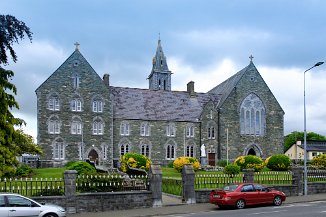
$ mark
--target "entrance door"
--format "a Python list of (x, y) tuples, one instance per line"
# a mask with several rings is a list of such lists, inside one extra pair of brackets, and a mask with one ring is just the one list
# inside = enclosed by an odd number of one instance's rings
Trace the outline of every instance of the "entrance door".
[(215, 153), (208, 153), (208, 164), (211, 166), (215, 166), (216, 165), (215, 162)]
[(252, 148), (248, 151), (248, 155), (255, 155), (256, 157), (256, 153), (254, 149)]
[(88, 157), (89, 161), (95, 164), (96, 165), (98, 165), (99, 161), (98, 163), (98, 153), (93, 149), (89, 152)]

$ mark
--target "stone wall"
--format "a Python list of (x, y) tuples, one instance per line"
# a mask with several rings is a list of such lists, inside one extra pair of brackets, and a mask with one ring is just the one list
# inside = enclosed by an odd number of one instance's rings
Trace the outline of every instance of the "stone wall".
[(41, 203), (43, 202), (48, 203), (59, 205), (65, 208), (68, 213), (93, 212), (98, 212), (114, 210), (118, 210), (149, 207), (152, 207), (152, 193), (149, 191), (131, 191), (127, 192), (112, 192), (90, 193), (85, 193), (77, 194), (72, 200), (64, 196), (53, 196), (33, 197), (34, 200)]

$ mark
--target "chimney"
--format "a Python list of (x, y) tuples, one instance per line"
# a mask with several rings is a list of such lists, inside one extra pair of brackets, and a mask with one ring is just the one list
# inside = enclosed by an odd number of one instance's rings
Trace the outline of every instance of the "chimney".
[(194, 83), (195, 82), (191, 81), (187, 84), (187, 92), (189, 93), (190, 97), (195, 97), (196, 95), (194, 89)]
[(104, 74), (103, 77), (103, 81), (105, 85), (109, 87), (109, 79), (110, 75), (108, 74)]

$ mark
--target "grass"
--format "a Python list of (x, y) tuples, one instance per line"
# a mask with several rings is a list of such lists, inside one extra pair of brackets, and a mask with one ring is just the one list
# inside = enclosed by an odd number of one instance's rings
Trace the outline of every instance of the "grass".
[(64, 170), (65, 172), (66, 168), (41, 168), (37, 169), (33, 169), (33, 173), (32, 177), (35, 178), (59, 178), (63, 178)]

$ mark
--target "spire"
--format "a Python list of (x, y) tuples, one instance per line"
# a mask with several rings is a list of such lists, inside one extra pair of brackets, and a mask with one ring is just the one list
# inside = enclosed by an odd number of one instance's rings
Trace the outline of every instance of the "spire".
[(160, 72), (167, 71), (165, 72), (169, 71), (165, 55), (164, 54), (161, 44), (160, 35), (159, 36), (158, 45), (157, 47), (155, 56), (153, 58), (153, 65), (152, 72), (155, 71), (162, 71)]
[(150, 74), (148, 78), (149, 80), (149, 89), (154, 90), (171, 90), (171, 72), (168, 67), (166, 58), (163, 51), (161, 44), (160, 33), (159, 36), (158, 43), (155, 56), (153, 57), (152, 64), (152, 69)]

